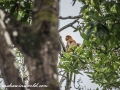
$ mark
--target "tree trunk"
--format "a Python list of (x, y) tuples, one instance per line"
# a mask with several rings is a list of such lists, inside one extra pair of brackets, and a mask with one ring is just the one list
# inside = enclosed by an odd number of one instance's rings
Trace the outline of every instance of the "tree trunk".
[[(5, 32), (1, 26), (0, 27), (0, 66), (1, 74), (4, 79), (6, 85), (11, 85), (9, 84), (14, 85), (22, 85), (23, 84), (21, 78), (19, 76), (19, 72), (14, 66), (14, 64), (15, 58), (11, 52), (12, 51), (10, 47), (6, 42), (5, 37), (4, 39), (4, 34)], [(9, 87), (8, 90), (25, 90), (25, 88), (24, 87), (18, 88), (20, 87), (15, 87), (13, 88)]]
[[(25, 58), (25, 63), (27, 66), (30, 76), (30, 80), (29, 84), (31, 85), (36, 84), (40, 84), (37, 86), (44, 85), (49, 87), (45, 87), (29, 88), (32, 90), (59, 90), (58, 79), (57, 69), (58, 53), (60, 49), (60, 47), (58, 39), (58, 0), (36, 0), (34, 1), (33, 16), (32, 25), (30, 26), (26, 26), (17, 21), (13, 19), (10, 20), (9, 23), (6, 24), (7, 30), (8, 31), (12, 41), (14, 44), (21, 52)], [(17, 36), (14, 35), (13, 32), (17, 32)], [(12, 75), (9, 77), (13, 77)], [(6, 16), (5, 21), (7, 18)], [(6, 64), (7, 66), (9, 65), (7, 64)], [(17, 90), (19, 90), (18, 88)], [(16, 82), (17, 84), (17, 81)]]

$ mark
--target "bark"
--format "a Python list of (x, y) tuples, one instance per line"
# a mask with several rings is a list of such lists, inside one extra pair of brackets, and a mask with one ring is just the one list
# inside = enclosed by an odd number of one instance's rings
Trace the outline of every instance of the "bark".
[(69, 73), (66, 73), (67, 78), (66, 79), (66, 83), (65, 90), (70, 90), (71, 86), (71, 81), (69, 75)]
[[(32, 85), (36, 83), (37, 84), (42, 85), (46, 85), (49, 87), (45, 88), (29, 88), (32, 90), (59, 90), (59, 87), (57, 77), (58, 79), (57, 69), (58, 53), (60, 49), (60, 47), (58, 39), (58, 0), (35, 0), (34, 2), (33, 17), (33, 21), (31, 26), (27, 26), (16, 21), (17, 20), (12, 19), (6, 24), (7, 30), (8, 31), (12, 41), (16, 47), (20, 50), (25, 58), (25, 64), (27, 65), (30, 76), (30, 80), (29, 84)], [(16, 32), (17, 34), (17, 36), (12, 33)], [(9, 18), (6, 15), (5, 20)], [(13, 77), (12, 75), (9, 77)], [(19, 90), (18, 88), (17, 90)]]
[[(33, 26), (35, 29), (33, 33), (39, 33), (40, 35), (40, 39), (43, 39), (39, 42), (40, 44), (40, 48), (38, 52), (39, 56), (39, 58), (33, 60), (32, 57), (28, 64), (30, 73), (30, 84), (39, 83), (41, 85), (47, 85), (49, 89), (50, 90), (59, 90), (59, 87), (57, 79), (58, 74), (57, 73), (57, 65), (58, 53), (60, 49), (58, 38), (58, 0), (53, 0), (49, 1), (47, 0), (39, 1), (41, 0), (36, 0), (36, 2), (34, 4), (35, 7), (34, 10), (35, 15), (33, 17)], [(41, 90), (46, 90), (43, 88), (41, 88)], [(36, 23), (39, 21), (41, 23)], [(34, 66), (32, 67), (32, 69), (30, 65)], [(35, 90), (37, 89), (32, 89)]]
[[(18, 71), (15, 67), (14, 64), (15, 58), (11, 52), (11, 49), (6, 42), (5, 38), (4, 37), (4, 31), (2, 27), (0, 25), (0, 68), (2, 76), (4, 79), (6, 85), (11, 85), (9, 84), (16, 85), (23, 85), (21, 78), (20, 79)], [(22, 88), (17, 87), (11, 88), (9, 86), (8, 90), (25, 90), (25, 89), (21, 87)]]

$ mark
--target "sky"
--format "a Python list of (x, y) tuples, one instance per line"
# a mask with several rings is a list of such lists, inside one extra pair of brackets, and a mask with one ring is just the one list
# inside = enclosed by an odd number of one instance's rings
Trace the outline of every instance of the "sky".
[[(77, 1), (73, 7), (72, 4), (72, 0), (60, 0), (60, 16), (64, 17), (71, 16), (75, 16), (79, 15), (80, 9), (82, 6), (82, 4), (78, 2)], [(66, 35), (71, 35), (73, 38), (77, 43), (81, 43), (82, 45), (83, 39), (81, 37), (79, 32), (72, 32), (75, 30), (71, 27), (70, 27), (68, 28), (67, 28), (64, 30), (60, 32), (60, 34), (65, 45), (66, 45), (66, 43), (65, 39)], [(92, 88), (90, 89), (95, 90), (98, 86), (99, 88), (99, 86), (93, 83), (91, 83), (90, 78), (88, 78), (86, 74), (85, 74), (81, 71), (83, 74), (84, 75), (77, 75), (77, 79), (75, 80), (82, 78), (80, 79), (84, 82), (80, 84), (83, 86), (86, 86), (87, 90), (88, 89)], [(68, 24), (72, 22), (73, 21), (75, 20), (73, 19), (69, 20), (71, 19), (67, 20), (59, 20), (59, 29)], [(66, 90), (64, 89), (65, 83), (64, 81), (63, 86), (61, 89), (62, 90)], [(71, 90), (78, 90), (74, 88), (73, 87), (74, 87), (72, 83), (72, 86)], [(74, 24), (75, 27), (77, 24)], [(101, 90), (100, 87), (99, 90)]]

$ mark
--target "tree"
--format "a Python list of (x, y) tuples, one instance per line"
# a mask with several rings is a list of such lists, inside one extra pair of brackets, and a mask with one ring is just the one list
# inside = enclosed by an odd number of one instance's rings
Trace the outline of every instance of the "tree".
[[(93, 81), (95, 83), (99, 85), (104, 89), (102, 90), (117, 88), (115, 89), (119, 89), (120, 81), (120, 70), (119, 68), (120, 64), (119, 59), (120, 61), (120, 41), (119, 43), (120, 35), (120, 30), (119, 32), (120, 26), (119, 28), (120, 20), (120, 12), (119, 8), (120, 8), (119, 4), (120, 4), (119, 0), (78, 0), (78, 1), (84, 5), (81, 7), (80, 14), (82, 16), (82, 20), (77, 27), (74, 27), (73, 25), (74, 23), (71, 24), (66, 27), (60, 29), (61, 31), (66, 28), (70, 26), (74, 28), (75, 30), (73, 31), (79, 31), (81, 36), (84, 40), (83, 44), (79, 48), (73, 47), (71, 49), (73, 52), (74, 53), (70, 55), (65, 52), (64, 52), (62, 57), (60, 58), (61, 60), (59, 67), (65, 70), (65, 72), (70, 73), (72, 73), (68, 76), (71, 78), (73, 74), (80, 74), (80, 71), (84, 70), (87, 74)], [(69, 19), (74, 17), (67, 17), (63, 19)], [(75, 4), (76, 0), (72, 0), (74, 1), (73, 5)], [(76, 17), (76, 21), (77, 19), (79, 17)]]
[[(84, 49), (88, 52), (89, 52), (90, 63), (91, 67), (94, 71), (94, 73), (92, 72), (89, 73), (93, 76), (91, 77), (94, 81), (95, 82), (103, 87), (103, 89), (107, 89), (118, 88), (120, 83), (118, 79), (119, 79), (119, 71), (120, 73), (119, 67), (120, 63), (119, 62), (119, 43), (120, 45), (119, 38), (119, 34), (120, 34), (118, 25), (119, 23), (119, 4), (119, 0), (113, 1), (99, 0), (101, 1), (95, 0), (91, 1), (85, 2), (83, 8), (84, 6), (83, 12), (85, 17), (84, 18), (84, 25), (82, 29), (84, 28), (83, 35), (84, 37), (84, 33), (87, 32), (85, 35), (87, 37), (84, 42), (84, 46), (85, 45), (88, 47)], [(88, 9), (89, 8), (91, 9)]]
[[(0, 60), (1, 64), (0, 68), (2, 72), (2, 75), (5, 81), (6, 85), (8, 85), (12, 83), (14, 85), (18, 85), (23, 84), (21, 79), (19, 76), (18, 70), (15, 68), (14, 63), (15, 59), (11, 52), (12, 50), (11, 45), (14, 44), (20, 51), (24, 57), (25, 61), (25, 63), (27, 66), (30, 75), (30, 80), (29, 84), (32, 85), (35, 83), (39, 83), (39, 85), (47, 85), (50, 90), (59, 90), (59, 88), (57, 80), (57, 65), (58, 53), (60, 49), (59, 43), (58, 40), (58, 18), (57, 20), (58, 14), (58, 0), (49, 0), (51, 1), (45, 0), (41, 0), (43, 1), (37, 0), (34, 1), (30, 0), (19, 0), (21, 1), (15, 0), (16, 1), (11, 0), (8, 0), (4, 1), (0, 1), (1, 11), (2, 12), (2, 10), (5, 14), (5, 17), (1, 18), (2, 21), (0, 29), (0, 56)], [(17, 87), (15, 88), (8, 88), (8, 90), (25, 90), (25, 88)], [(8, 32), (9, 36), (12, 41), (12, 43), (6, 42), (10, 39), (3, 36)], [(33, 24), (29, 25), (28, 24), (32, 17), (32, 23)], [(39, 88), (32, 88), (32, 90), (39, 90)], [(41, 90), (45, 90), (45, 88), (41, 88)], [(15, 78), (13, 80), (12, 76), (13, 77)]]
[[(5, 14), (5, 18), (1, 18), (4, 22), (1, 22), (0, 31), (0, 61), (1, 65), (2, 75), (7, 85), (11, 83), (16, 84), (23, 84), (20, 77), (18, 75), (18, 70), (14, 67), (13, 63), (15, 59), (11, 52), (11, 44), (7, 38), (6, 40), (6, 31), (8, 32), (13, 43), (20, 51), (23, 55), (25, 59), (25, 63), (27, 66), (30, 76), (30, 84), (38, 83), (41, 84), (46, 84), (53, 90), (59, 89), (57, 79), (54, 78), (57, 76), (57, 57), (59, 50), (58, 36), (57, 31), (58, 1), (56, 0), (46, 1), (48, 0), (38, 1), (40, 0), (35, 0), (33, 5), (33, 1), (29, 0), (23, 1), (25, 0), (17, 1), (7, 0), (5, 1), (0, 1), (1, 9)], [(119, 52), (120, 54), (120, 44), (119, 40), (120, 38), (119, 34), (120, 34), (119, 28), (120, 19), (119, 0), (78, 0), (79, 2), (83, 4), (80, 11), (80, 15), (73, 17), (74, 16), (64, 17), (60, 16), (59, 19), (75, 19), (73, 22), (59, 29), (59, 32), (69, 27), (73, 27), (74, 32), (79, 31), (80, 35), (84, 40), (83, 44), (79, 47), (71, 47), (72, 54), (66, 53), (64, 45), (60, 39), (62, 50), (60, 59), (59, 68), (63, 69), (66, 81), (66, 90), (70, 90), (71, 82), (76, 82), (71, 78), (77, 74), (81, 74), (80, 71), (84, 71), (93, 81), (95, 83), (101, 86), (103, 90), (117, 88), (115, 89), (119, 89), (120, 81), (119, 82), (120, 76), (120, 62), (119, 64), (120, 57)], [(78, 22), (78, 26), (76, 27), (72, 24)], [(73, 6), (74, 6), (77, 0), (75, 0), (73, 0)], [(24, 88), (17, 88), (17, 90), (24, 90)], [(79, 84), (78, 89), (82, 89)], [(14, 75), (15, 79), (11, 79)], [(36, 88), (32, 88), (32, 90), (36, 90)], [(82, 19), (82, 22), (77, 20)], [(1, 34), (5, 32), (5, 35)], [(41, 90), (45, 90), (42, 87)], [(16, 88), (11, 89), (16, 90)], [(5, 22), (6, 28), (4, 25)]]

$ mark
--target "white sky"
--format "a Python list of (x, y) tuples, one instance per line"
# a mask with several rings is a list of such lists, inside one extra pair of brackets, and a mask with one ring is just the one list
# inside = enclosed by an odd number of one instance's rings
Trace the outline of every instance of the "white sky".
[[(72, 0), (60, 0), (60, 16), (66, 17), (69, 16), (75, 16), (79, 15), (80, 9), (80, 8), (82, 5), (78, 2), (76, 2), (74, 6), (72, 6)], [(71, 35), (72, 36), (74, 40), (76, 40), (77, 43), (82, 43), (83, 41), (83, 40), (80, 35), (79, 32), (73, 32), (74, 29), (70, 27), (66, 29), (61, 32), (60, 33), (61, 37), (62, 35), (62, 39), (66, 46), (65, 36), (67, 35)], [(82, 82), (83, 80), (82, 86), (86, 86), (86, 90), (91, 88), (93, 90), (97, 88), (99, 86), (93, 83), (91, 83), (91, 82), (85, 73), (84, 76), (80, 75), (77, 75), (77, 79), (75, 80), (77, 81), (78, 78), (79, 80), (81, 76)], [(75, 20), (73, 19), (69, 20), (60, 20), (59, 25), (59, 29), (64, 26), (72, 22), (73, 21)], [(66, 90), (64, 89), (65, 83), (64, 81), (63, 86), (61, 90)], [(73, 87), (75, 86), (72, 86), (72, 89), (70, 90), (78, 90), (74, 88)], [(76, 26), (75, 24), (74, 26)]]

